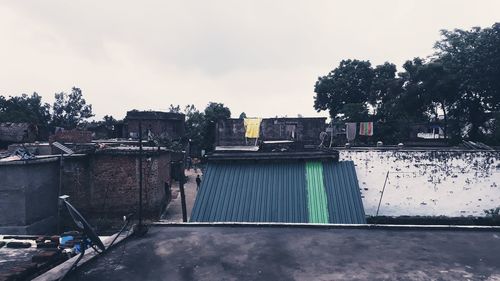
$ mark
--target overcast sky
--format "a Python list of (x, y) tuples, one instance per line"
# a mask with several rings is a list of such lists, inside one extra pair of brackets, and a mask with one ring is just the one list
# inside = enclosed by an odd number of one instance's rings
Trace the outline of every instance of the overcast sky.
[(45, 102), (52, 102), (54, 92), (69, 91), (74, 86), (81, 87), (87, 102), (91, 103), (97, 118), (109, 114), (122, 119), (128, 109), (166, 110), (170, 104), (194, 104), (202, 110), (209, 101), (221, 102), (230, 108), (234, 118), (244, 111), (249, 116), (327, 116), (313, 109), (313, 87), (318, 76), (326, 74), (337, 66), (340, 60), (351, 58), (370, 60), (374, 65), (389, 61), (400, 66), (406, 60), (418, 56), (424, 57), (432, 54), (433, 43), (440, 38), (439, 29), (468, 28), (475, 26), (487, 27), (500, 20), (500, 1), (424, 1), (305, 1), (234, 1), (66, 1), (4, 1), (0, 1), (0, 94), (5, 96), (36, 92), (42, 95)]

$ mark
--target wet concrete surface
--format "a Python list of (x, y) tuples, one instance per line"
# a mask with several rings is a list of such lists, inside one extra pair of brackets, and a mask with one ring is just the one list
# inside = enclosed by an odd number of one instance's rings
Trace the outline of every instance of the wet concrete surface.
[[(162, 216), (161, 221), (170, 222), (183, 222), (182, 213), (182, 207), (178, 181), (172, 184), (172, 191), (173, 197)], [(189, 221), (196, 197), (197, 194), (196, 177), (199, 174), (202, 179), (203, 177), (202, 173), (200, 169), (186, 169), (185, 172), (187, 179), (186, 183), (184, 185), (186, 201), (186, 207), (187, 217), (188, 221)]]
[(286, 227), (174, 226), (153, 226), (143, 238), (132, 238), (79, 269), (70, 276), (69, 280), (500, 280), (500, 233), (491, 231), (439, 230), (357, 229)]

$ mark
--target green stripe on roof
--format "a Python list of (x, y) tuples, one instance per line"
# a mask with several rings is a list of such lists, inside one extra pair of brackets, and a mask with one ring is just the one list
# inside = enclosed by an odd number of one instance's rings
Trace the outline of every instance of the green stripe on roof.
[(329, 223), (327, 197), (326, 192), (324, 187), (323, 174), (323, 166), (321, 162), (306, 162), (306, 174), (308, 197), (309, 223)]

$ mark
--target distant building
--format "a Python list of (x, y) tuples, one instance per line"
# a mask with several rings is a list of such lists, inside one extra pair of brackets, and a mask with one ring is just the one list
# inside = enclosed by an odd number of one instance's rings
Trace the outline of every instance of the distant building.
[(411, 125), (410, 140), (429, 139), (445, 139), (446, 137), (445, 138), (444, 126), (440, 124), (434, 123), (430, 123), (426, 124), (416, 124), (412, 126)]
[(106, 139), (115, 139), (122, 138), (124, 122), (120, 120), (121, 121), (116, 121), (111, 124), (107, 124), (103, 122), (93, 123), (91, 123), (86, 126), (86, 130), (92, 132), (92, 138), (95, 139), (101, 140)]
[[(321, 117), (317, 118), (300, 118), (263, 118), (260, 124), (259, 132), (259, 141), (266, 142), (287, 141), (300, 144), (301, 146), (308, 145), (319, 145), (321, 142), (320, 137), (320, 133), (326, 130), (326, 118)], [(218, 121), (217, 128), (217, 133), (216, 146), (236, 146), (255, 145), (255, 140), (250, 140), (245, 137), (245, 130), (244, 119), (224, 119)]]
[(38, 132), (37, 126), (30, 123), (21, 123), (5, 122), (0, 124), (0, 143), (13, 143), (32, 142), (36, 139)]
[[(59, 155), (38, 155), (28, 160), (5, 158), (0, 159), (0, 177), (2, 181), (0, 185), (0, 213), (0, 233), (21, 234), (49, 234), (54, 233), (57, 220), (58, 193), (69, 195), (71, 203), (90, 219), (100, 218), (105, 215), (110, 218), (123, 216), (137, 209), (139, 198), (140, 161), (141, 155), (137, 146), (131, 146), (123, 145), (117, 146), (101, 143), (102, 148), (93, 151), (65, 156), (61, 168)], [(174, 175), (177, 171), (179, 159), (183, 156), (162, 147), (144, 147), (142, 154), (143, 204), (143, 214), (145, 218), (158, 219), (171, 197), (170, 189)]]
[[(70, 196), (70, 200), (74, 206), (92, 218), (105, 214), (122, 216), (137, 208), (139, 189), (139, 164), (140, 156), (138, 147), (129, 146), (110, 147), (84, 155), (76, 155), (65, 159), (62, 178), (63, 182), (62, 192)], [(170, 199), (170, 187), (172, 183), (172, 154), (170, 150), (145, 147), (143, 153), (143, 193), (144, 215), (156, 219)]]
[(185, 114), (177, 113), (154, 111), (140, 111), (134, 110), (132, 111), (128, 111), (124, 123), (124, 134), (126, 138), (138, 139), (139, 135), (139, 123), (141, 123), (143, 139), (166, 140), (180, 140), (185, 134)]

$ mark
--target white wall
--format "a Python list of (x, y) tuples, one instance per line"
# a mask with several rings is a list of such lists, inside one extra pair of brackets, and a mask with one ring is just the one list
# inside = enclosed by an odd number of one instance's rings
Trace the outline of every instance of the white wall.
[(485, 216), (484, 210), (493, 208), (500, 207), (500, 151), (492, 152), (438, 151), (422, 151), (340, 150), (340, 160), (353, 160), (356, 166), (356, 170), (362, 194), (365, 211), (367, 215), (375, 215), (386, 175), (389, 170), (389, 175), (380, 208), (379, 215), (394, 216), (408, 215), (413, 216), (436, 216), (440, 215), (457, 217), (458, 216)]

